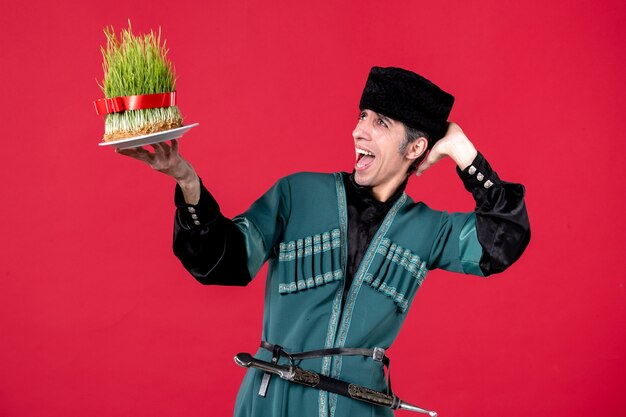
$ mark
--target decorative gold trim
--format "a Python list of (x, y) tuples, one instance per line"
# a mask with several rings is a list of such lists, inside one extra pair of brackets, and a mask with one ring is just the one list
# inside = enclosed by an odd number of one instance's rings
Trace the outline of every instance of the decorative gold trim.
[[(394, 220), (397, 213), (407, 200), (407, 196), (404, 192), (390, 209), (367, 249), (365, 254), (358, 268), (356, 273), (344, 307), (343, 315), (339, 330), (338, 339), (335, 344), (335, 347), (343, 347), (350, 327), (353, 309), (365, 275), (368, 270), (380, 244)], [(339, 378), (342, 363), (342, 359), (339, 355), (336, 359), (332, 372), (332, 378)], [(330, 417), (333, 417), (336, 409), (337, 395), (332, 393), (329, 398), (330, 406)]]
[(360, 400), (372, 403), (383, 406), (391, 407), (393, 404), (393, 397), (387, 395), (383, 393), (364, 387), (352, 384), (349, 384), (348, 391), (349, 395), (354, 399)]

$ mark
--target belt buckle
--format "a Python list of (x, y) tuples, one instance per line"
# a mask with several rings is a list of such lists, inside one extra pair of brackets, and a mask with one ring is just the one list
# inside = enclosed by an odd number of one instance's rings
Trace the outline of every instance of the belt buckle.
[(372, 359), (373, 357), (374, 361), (382, 362), (385, 355), (385, 349), (379, 347), (375, 347), (373, 350)]

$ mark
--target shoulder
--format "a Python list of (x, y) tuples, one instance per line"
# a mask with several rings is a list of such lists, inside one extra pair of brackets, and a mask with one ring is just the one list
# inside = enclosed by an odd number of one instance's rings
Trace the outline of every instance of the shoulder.
[(280, 180), (288, 184), (287, 186), (292, 209), (296, 211), (302, 211), (313, 214), (317, 211), (332, 210), (338, 210), (338, 198), (340, 195), (339, 190), (343, 185), (341, 174), (324, 173), (314, 172), (299, 172), (287, 176)]
[(336, 185), (336, 178), (342, 178), (334, 174), (329, 173), (307, 172), (297, 172), (286, 176), (279, 179), (277, 183), (279, 187), (288, 190), (289, 193), (294, 194), (299, 194), (302, 192), (312, 193), (319, 192), (327, 192), (335, 189)]
[(307, 184), (326, 183), (335, 181), (335, 175), (330, 173), (308, 172), (297, 172), (281, 178), (279, 181), (284, 181), (290, 184)]
[(426, 234), (435, 233), (450, 222), (450, 218), (456, 213), (450, 213), (444, 210), (439, 210), (432, 208), (422, 201), (416, 202), (407, 195), (407, 199), (398, 213), (398, 223), (403, 225), (408, 228), (415, 227), (419, 227), (420, 233)]
[(300, 198), (305, 194), (313, 196), (317, 193), (327, 193), (336, 189), (336, 178), (341, 178), (329, 173), (301, 172), (290, 174), (278, 179), (264, 195), (269, 197), (282, 199), (287, 201)]
[(421, 201), (415, 202), (411, 197), (407, 195), (406, 201), (401, 211), (404, 214), (411, 217), (418, 216), (422, 218), (439, 219), (443, 216), (447, 216), (449, 212), (434, 209), (430, 207), (425, 203)]

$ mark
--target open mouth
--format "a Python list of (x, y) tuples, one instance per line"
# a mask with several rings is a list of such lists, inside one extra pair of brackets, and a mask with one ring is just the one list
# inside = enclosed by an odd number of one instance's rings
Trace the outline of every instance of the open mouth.
[(365, 149), (357, 148), (356, 150), (357, 158), (355, 166), (356, 170), (363, 170), (368, 168), (373, 162), (376, 156), (371, 152)]

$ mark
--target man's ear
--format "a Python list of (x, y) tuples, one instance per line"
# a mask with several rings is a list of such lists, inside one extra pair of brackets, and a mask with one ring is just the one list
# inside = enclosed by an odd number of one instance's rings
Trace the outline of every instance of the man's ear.
[(420, 137), (408, 145), (405, 157), (408, 159), (415, 160), (425, 153), (427, 149), (428, 145), (428, 140), (424, 137)]

